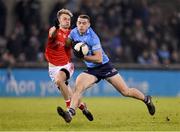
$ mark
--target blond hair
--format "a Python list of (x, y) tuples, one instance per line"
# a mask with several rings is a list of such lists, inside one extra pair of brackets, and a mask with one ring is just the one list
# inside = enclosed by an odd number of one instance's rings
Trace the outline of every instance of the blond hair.
[(66, 9), (62, 8), (64, 9), (59, 10), (57, 13), (57, 18), (59, 18), (62, 14), (66, 14), (70, 16), (71, 17), (73, 17), (73, 15), (70, 10)]

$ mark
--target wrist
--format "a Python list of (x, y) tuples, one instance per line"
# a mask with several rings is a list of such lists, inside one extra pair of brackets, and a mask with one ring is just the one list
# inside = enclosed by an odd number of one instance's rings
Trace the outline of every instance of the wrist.
[(51, 28), (55, 31), (57, 28), (54, 26)]
[(87, 56), (86, 54), (83, 58), (85, 61), (87, 57)]

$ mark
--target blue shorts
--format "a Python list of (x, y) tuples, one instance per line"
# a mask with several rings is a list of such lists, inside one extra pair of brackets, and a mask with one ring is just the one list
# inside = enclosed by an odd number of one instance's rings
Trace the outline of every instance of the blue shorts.
[(118, 72), (115, 68), (114, 69), (110, 62), (103, 64), (99, 66), (92, 68), (87, 68), (87, 70), (83, 72), (96, 76), (94, 77), (97, 77), (98, 80), (95, 82), (97, 83), (102, 79), (107, 79), (105, 78), (111, 77), (119, 73)]

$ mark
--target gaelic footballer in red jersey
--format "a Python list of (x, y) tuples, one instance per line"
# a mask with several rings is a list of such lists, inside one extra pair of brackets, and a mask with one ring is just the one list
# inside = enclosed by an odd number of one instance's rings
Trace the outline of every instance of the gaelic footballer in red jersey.
[[(74, 66), (72, 62), (71, 64), (71, 46), (66, 46), (66, 41), (70, 32), (71, 20), (72, 14), (69, 10), (65, 9), (62, 9), (57, 12), (57, 18), (55, 22), (54, 26), (49, 29), (48, 39), (45, 52), (45, 56), (49, 66), (49, 75), (52, 80), (56, 85), (61, 92), (65, 100), (67, 109), (69, 108), (72, 94), (72, 90), (68, 85), (67, 81), (72, 75), (74, 71)], [(79, 106), (85, 116), (90, 120), (89, 117), (92, 119), (92, 115), (91, 114), (87, 109), (87, 108), (84, 103), (80, 103)], [(60, 114), (62, 117), (62, 110), (59, 106), (57, 109), (59, 115)]]
[(55, 38), (50, 37), (50, 34), (48, 37), (48, 41), (45, 54), (46, 56), (47, 61), (56, 66), (62, 66), (68, 64), (70, 61), (71, 63), (71, 47), (65, 47), (65, 42), (70, 32), (70, 31), (68, 28), (67, 30), (57, 29), (56, 34), (57, 35), (53, 37)]

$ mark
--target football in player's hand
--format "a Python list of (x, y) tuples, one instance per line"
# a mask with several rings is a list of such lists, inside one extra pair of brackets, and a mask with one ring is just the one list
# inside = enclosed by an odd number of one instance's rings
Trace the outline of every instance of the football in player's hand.
[(74, 47), (74, 52), (75, 56), (79, 58), (83, 58), (84, 56), (88, 54), (89, 49), (87, 45), (88, 44), (86, 44), (83, 42), (78, 42), (80, 43), (76, 43)]

